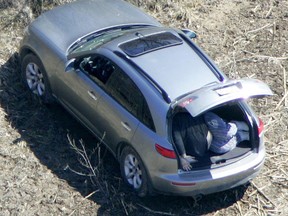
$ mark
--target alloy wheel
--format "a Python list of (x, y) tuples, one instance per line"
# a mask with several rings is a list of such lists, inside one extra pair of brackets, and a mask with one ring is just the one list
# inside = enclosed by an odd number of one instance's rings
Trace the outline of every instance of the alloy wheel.
[(135, 189), (139, 189), (141, 187), (142, 183), (142, 172), (139, 163), (138, 159), (133, 155), (132, 154), (128, 154), (125, 159), (124, 164), (124, 170), (126, 178), (129, 184), (133, 186)]
[(45, 86), (43, 76), (43, 74), (39, 68), (40, 67), (36, 64), (32, 62), (33, 63), (29, 63), (26, 68), (26, 80), (28, 85), (30, 89), (33, 93), (39, 95), (37, 96), (41, 96), (43, 95), (45, 90)]

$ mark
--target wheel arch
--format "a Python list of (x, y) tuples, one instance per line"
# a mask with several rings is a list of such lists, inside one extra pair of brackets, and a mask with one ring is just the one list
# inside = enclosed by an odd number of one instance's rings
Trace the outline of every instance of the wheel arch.
[(120, 160), (120, 158), (124, 148), (127, 146), (128, 146), (134, 149), (135, 150), (132, 146), (132, 145), (127, 142), (121, 142), (117, 145), (116, 154), (116, 158), (119, 162)]
[(31, 48), (27, 46), (24, 46), (24, 48), (23, 46), (19, 52), (20, 61), (22, 64), (22, 62), (26, 55), (27, 56), (28, 54), (32, 54), (36, 56), (40, 61), (43, 67), (44, 67), (43, 63), (41, 59), (37, 53)]

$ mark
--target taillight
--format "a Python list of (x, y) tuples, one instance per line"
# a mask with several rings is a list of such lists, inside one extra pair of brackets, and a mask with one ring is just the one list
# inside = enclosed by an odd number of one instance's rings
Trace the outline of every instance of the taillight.
[(260, 136), (264, 129), (264, 125), (263, 121), (259, 118), (258, 132), (259, 137)]
[(171, 150), (163, 147), (158, 144), (155, 144), (155, 147), (158, 153), (165, 157), (173, 159), (176, 159), (176, 155), (174, 151), (175, 150)]

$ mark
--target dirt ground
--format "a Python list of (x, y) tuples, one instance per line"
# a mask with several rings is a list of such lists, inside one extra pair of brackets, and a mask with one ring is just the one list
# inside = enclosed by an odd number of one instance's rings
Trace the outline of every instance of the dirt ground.
[[(288, 34), (288, 0), (282, 0), (170, 0), (129, 0), (131, 2), (145, 10), (164, 24), (175, 27), (193, 29), (199, 37), (194, 41), (206, 51), (217, 64), (230, 78), (251, 77), (260, 79), (269, 84), (275, 95), (267, 98), (249, 101), (265, 124), (265, 143), (267, 150), (267, 159), (260, 175), (249, 184), (231, 190), (202, 197), (180, 197), (159, 195), (145, 198), (138, 198), (126, 187), (120, 177), (119, 165), (105, 149), (76, 121), (59, 106), (46, 106), (42, 104), (23, 87), (19, 76), (18, 47), (25, 28), (40, 12), (69, 1), (62, 0), (46, 0), (41, 7), (35, 7), (32, 0), (0, 0), (0, 200), (0, 215), (146, 215), (288, 215), (288, 140), (287, 136), (288, 116), (287, 110)], [(85, 148), (94, 168), (93, 174), (70, 144), (74, 141), (77, 147), (81, 149), (81, 143), (86, 143)]]

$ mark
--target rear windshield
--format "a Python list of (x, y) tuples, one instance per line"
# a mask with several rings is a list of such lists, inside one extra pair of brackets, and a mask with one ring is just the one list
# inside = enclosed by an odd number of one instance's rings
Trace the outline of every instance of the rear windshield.
[(181, 39), (169, 32), (164, 32), (155, 34), (152, 35), (144, 36), (139, 33), (137, 36), (140, 38), (121, 44), (119, 47), (128, 55), (132, 57), (135, 57), (155, 50), (164, 48), (166, 47), (178, 45), (183, 43)]

